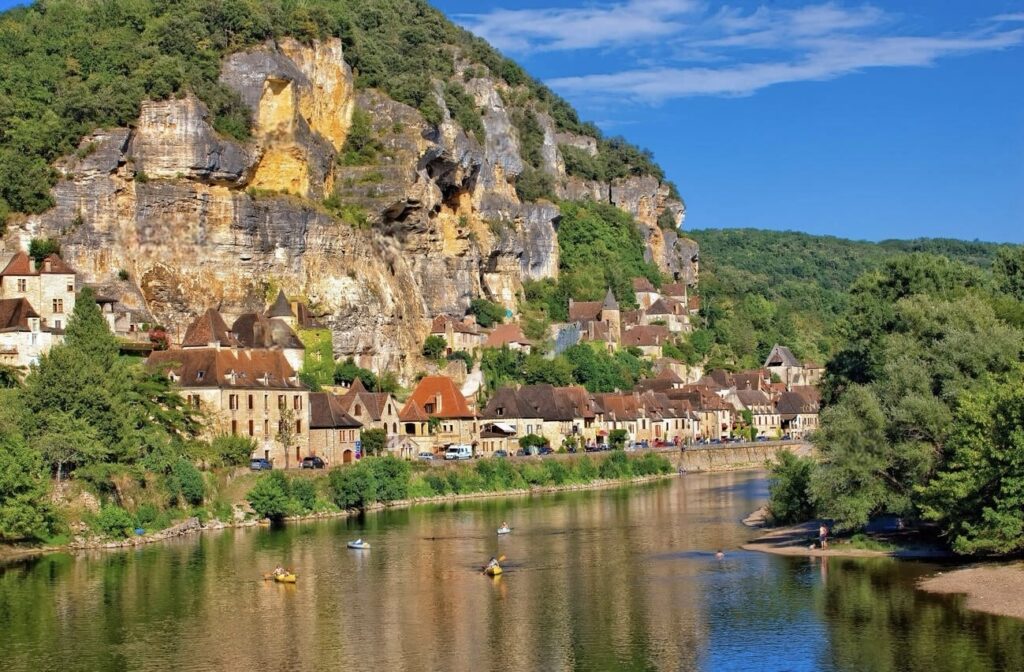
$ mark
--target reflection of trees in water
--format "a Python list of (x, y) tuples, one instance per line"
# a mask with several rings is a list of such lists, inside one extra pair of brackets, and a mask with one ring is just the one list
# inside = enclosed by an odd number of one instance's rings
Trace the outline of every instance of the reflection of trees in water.
[(928, 594), (908, 587), (916, 573), (914, 568), (893, 560), (845, 560), (831, 557), (828, 561), (827, 583), (817, 586), (816, 602), (827, 623), (830, 641), (821, 666), (839, 670), (885, 672), (889, 671), (934, 672), (942, 670), (1024, 670), (1024, 623), (1012, 619), (993, 617), (950, 605), (950, 598)]

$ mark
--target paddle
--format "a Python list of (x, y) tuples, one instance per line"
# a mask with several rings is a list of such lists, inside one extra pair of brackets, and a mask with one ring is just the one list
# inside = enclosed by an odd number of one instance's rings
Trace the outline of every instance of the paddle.
[[(497, 562), (499, 563), (503, 562), (506, 558), (506, 555), (502, 555), (497, 558)], [(487, 565), (484, 565), (481, 570), (482, 572), (486, 572), (487, 568)]]

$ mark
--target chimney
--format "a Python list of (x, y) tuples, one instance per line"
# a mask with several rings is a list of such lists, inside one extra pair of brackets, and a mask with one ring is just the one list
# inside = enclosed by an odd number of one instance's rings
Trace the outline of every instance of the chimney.
[(50, 272), (52, 268), (52, 263), (51, 261), (48, 257), (44, 262), (44, 272), (50, 273), (48, 272)]
[(467, 314), (463, 319), (463, 324), (470, 326), (476, 326), (477, 322), (476, 316), (473, 314)]
[(35, 258), (30, 256), (29, 259), (29, 268), (32, 273), (35, 273), (37, 270), (37, 262)]

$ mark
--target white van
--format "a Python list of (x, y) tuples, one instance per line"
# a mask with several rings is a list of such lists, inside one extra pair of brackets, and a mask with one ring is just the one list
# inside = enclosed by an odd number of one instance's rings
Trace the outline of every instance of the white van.
[(452, 445), (447, 448), (444, 456), (445, 460), (470, 460), (473, 456), (472, 446), (467, 445)]

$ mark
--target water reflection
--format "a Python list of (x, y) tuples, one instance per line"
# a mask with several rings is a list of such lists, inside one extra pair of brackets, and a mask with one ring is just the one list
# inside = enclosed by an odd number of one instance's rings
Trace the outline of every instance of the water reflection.
[[(752, 474), (689, 475), (676, 481), (633, 489), (457, 503), (274, 529), (233, 530), (125, 553), (98, 553), (75, 558), (57, 555), (0, 571), (0, 656), (4, 670), (216, 669), (221, 670), (692, 670), (971, 670), (1024, 669), (1024, 627), (1020, 622), (965, 612), (956, 601), (915, 592), (912, 581), (928, 567), (894, 562), (784, 559), (736, 550), (751, 534), (736, 522), (764, 499), (764, 480)], [(261, 574), (279, 563), (299, 571), (299, 584), (292, 586), (263, 581)], [(492, 555), (507, 555), (503, 577), (484, 578), (479, 567)], [(359, 536), (373, 544), (370, 552), (349, 551), (344, 543)], [(506, 519), (515, 531), (500, 538), (492, 532)]]

